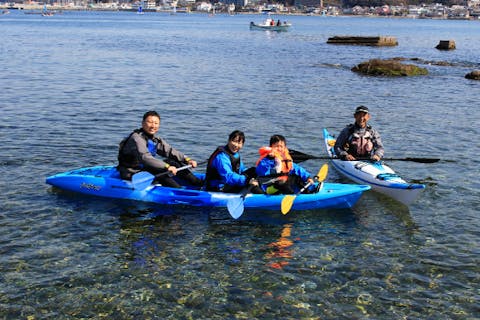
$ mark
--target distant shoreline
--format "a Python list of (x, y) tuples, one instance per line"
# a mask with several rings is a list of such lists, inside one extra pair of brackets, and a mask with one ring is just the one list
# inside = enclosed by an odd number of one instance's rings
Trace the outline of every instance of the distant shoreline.
[[(47, 6), (45, 10), (44, 5), (34, 4), (17, 4), (13, 6), (4, 4), (0, 5), (0, 9), (5, 10), (15, 10), (29, 12), (39, 12), (43, 11), (56, 12), (76, 12), (80, 11), (117, 12), (137, 12), (138, 8), (97, 8), (81, 7), (59, 6)], [(457, 20), (480, 21), (480, 18), (474, 17), (435, 17), (413, 16), (399, 16), (389, 15), (389, 16), (369, 14), (361, 15), (340, 14), (334, 15), (296, 12), (276, 12), (271, 15), (280, 16), (307, 16), (330, 17), (355, 17), (378, 18), (407, 19), (443, 20)], [(185, 11), (185, 8), (177, 8), (175, 14), (198, 14), (211, 15), (211, 12), (197, 11)], [(172, 9), (143, 9), (143, 12), (154, 13), (172, 13)], [(261, 12), (234, 12), (234, 15), (265, 15)], [(217, 14), (221, 15), (223, 14), (228, 15), (228, 12), (218, 12)]]

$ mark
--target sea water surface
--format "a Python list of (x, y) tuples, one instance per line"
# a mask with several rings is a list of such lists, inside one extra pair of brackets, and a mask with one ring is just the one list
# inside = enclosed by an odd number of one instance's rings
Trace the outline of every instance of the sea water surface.
[[(249, 21), (261, 21), (263, 16), (147, 13), (91, 12), (66, 12), (49, 17), (16, 11), (0, 17), (0, 135), (2, 142), (0, 158), (0, 319), (464, 319), (478, 319), (480, 308), (480, 261), (479, 106), (480, 82), (464, 79), (466, 73), (480, 68), (480, 22), (375, 18), (281, 16), (293, 24), (291, 31), (279, 33), (249, 31)], [(323, 155), (321, 133), (324, 126), (336, 133), (353, 120), (353, 109), (364, 103), (372, 112), (371, 123), (382, 133), (387, 157), (435, 157), (443, 160), (434, 164), (394, 161), (388, 163), (406, 179), (428, 185), (417, 201), (408, 207), (373, 192), (366, 192), (352, 210), (314, 210), (288, 213), (246, 211), (240, 220), (233, 220), (225, 209), (207, 209), (110, 200), (65, 193), (47, 186), (44, 178), (55, 173), (95, 165), (114, 165), (119, 141), (140, 125), (144, 111), (155, 109), (163, 116), (159, 134), (176, 147), (201, 162), (237, 128), (248, 136), (242, 154), (247, 165), (254, 165), (259, 147), (266, 144), (273, 133), (286, 135), (290, 148), (314, 155)], [(428, 76), (393, 78), (360, 76), (349, 69), (368, 58), (419, 58), (415, 63), (428, 69)], [(383, 48), (329, 45), (325, 41), (334, 35), (396, 36), (399, 46)], [(455, 40), (457, 50), (441, 51), (434, 48), (440, 40)], [(302, 164), (313, 173), (325, 162), (311, 159)], [(348, 183), (331, 168), (327, 181)]]

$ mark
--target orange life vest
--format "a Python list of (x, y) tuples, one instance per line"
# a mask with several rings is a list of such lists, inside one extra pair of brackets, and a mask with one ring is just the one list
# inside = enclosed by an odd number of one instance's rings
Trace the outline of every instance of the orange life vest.
[(288, 174), (293, 168), (293, 161), (287, 148), (285, 148), (285, 152), (281, 153), (276, 151), (273, 151), (271, 147), (261, 147), (259, 150), (260, 157), (255, 164), (258, 165), (262, 159), (268, 156), (273, 152), (276, 163), (280, 163), (280, 167), (276, 169), (278, 174), (283, 173), (287, 175), (277, 177), (281, 180), (286, 181), (288, 178)]

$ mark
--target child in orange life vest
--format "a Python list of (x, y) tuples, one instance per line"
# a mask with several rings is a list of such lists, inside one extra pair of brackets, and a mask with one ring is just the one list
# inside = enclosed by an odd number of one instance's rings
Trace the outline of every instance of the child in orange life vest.
[[(278, 177), (278, 180), (271, 187), (265, 186), (267, 193), (272, 194), (278, 193), (287, 194), (292, 194), (296, 192), (309, 182), (313, 182), (313, 180), (310, 173), (300, 166), (293, 162), (286, 145), (286, 140), (284, 136), (280, 135), (273, 135), (270, 139), (270, 147), (263, 147), (259, 149), (260, 157), (256, 164), (256, 172), (259, 177)], [(312, 192), (316, 188), (312, 185), (311, 190), (307, 190), (307, 192)]]

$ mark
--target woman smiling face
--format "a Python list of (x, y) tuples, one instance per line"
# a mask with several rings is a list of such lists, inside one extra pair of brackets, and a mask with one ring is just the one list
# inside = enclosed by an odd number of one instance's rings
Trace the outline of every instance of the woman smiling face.
[(242, 138), (240, 137), (236, 137), (234, 138), (235, 139), (229, 140), (227, 145), (229, 149), (232, 153), (236, 153), (240, 151), (242, 149), (244, 142)]

